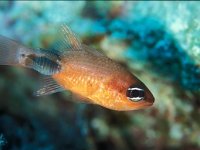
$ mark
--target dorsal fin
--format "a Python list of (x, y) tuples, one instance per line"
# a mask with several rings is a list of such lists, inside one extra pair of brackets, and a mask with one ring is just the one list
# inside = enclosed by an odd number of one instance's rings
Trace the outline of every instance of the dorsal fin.
[(82, 50), (89, 52), (95, 55), (96, 56), (102, 57), (106, 57), (106, 56), (103, 52), (103, 51), (95, 49), (95, 48), (87, 46), (88, 45), (82, 44)]
[(58, 51), (60, 56), (62, 56), (66, 54), (68, 50), (81, 50), (82, 48), (81, 42), (80, 41), (75, 34), (66, 24), (62, 24), (59, 29), (56, 38), (55, 42), (54, 42), (52, 47), (57, 51)]

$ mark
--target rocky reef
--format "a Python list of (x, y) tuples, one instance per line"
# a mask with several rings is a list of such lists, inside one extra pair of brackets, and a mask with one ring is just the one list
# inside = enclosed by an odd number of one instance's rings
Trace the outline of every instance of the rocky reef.
[(36, 98), (32, 94), (39, 84), (40, 75), (31, 70), (7, 66), (0, 66), (0, 149), (5, 150), (31, 150), (39, 149), (52, 150), (56, 149), (89, 150), (114, 149), (119, 150), (124, 149), (196, 149), (200, 148), (200, 35), (200, 18), (199, 13), (200, 7), (199, 2), (163, 2), (155, 1), (149, 2), (137, 1), (133, 2), (111, 1), (107, 2), (99, 1), (82, 1), (72, 2), (68, 1), (64, 2), (32, 1), (28, 2), (24, 1), (2, 1), (0, 4), (0, 34), (16, 40), (30, 47), (37, 48), (48, 48), (52, 41), (57, 38), (57, 30), (62, 23), (67, 23), (80, 38), (85, 43), (103, 51), (111, 58), (125, 65), (140, 79), (146, 84), (155, 96), (155, 103), (152, 107), (147, 109), (128, 112), (115, 112), (98, 106), (71, 102), (70, 97), (68, 92), (58, 93), (52, 95)]

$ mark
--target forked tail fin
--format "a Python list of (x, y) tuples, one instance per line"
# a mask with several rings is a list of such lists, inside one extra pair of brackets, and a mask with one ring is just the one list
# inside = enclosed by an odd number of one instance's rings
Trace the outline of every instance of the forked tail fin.
[(9, 65), (22, 66), (27, 67), (24, 60), (26, 56), (31, 54), (33, 53), (31, 49), (29, 48), (6, 37), (0, 35), (0, 65)]

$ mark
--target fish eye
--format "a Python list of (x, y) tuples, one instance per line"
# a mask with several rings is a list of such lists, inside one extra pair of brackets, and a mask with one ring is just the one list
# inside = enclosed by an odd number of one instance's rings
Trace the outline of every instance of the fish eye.
[(144, 89), (138, 88), (140, 87), (132, 87), (132, 86), (128, 88), (126, 95), (128, 99), (132, 101), (137, 102), (144, 99), (145, 95), (145, 93)]

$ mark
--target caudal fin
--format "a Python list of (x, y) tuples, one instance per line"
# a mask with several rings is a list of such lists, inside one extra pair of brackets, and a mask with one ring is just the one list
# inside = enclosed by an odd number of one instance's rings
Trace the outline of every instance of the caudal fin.
[(27, 56), (25, 55), (32, 53), (32, 50), (28, 48), (23, 45), (16, 42), (6, 37), (0, 35), (0, 65), (15, 65), (24, 66), (23, 63), (23, 56)]

